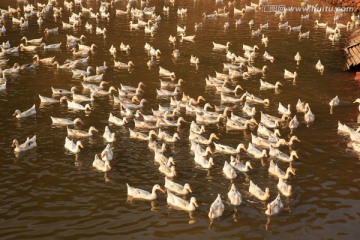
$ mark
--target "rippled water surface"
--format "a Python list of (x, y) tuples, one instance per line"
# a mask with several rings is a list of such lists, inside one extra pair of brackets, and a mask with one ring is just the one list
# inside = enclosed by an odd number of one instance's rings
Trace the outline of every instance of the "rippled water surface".
[[(100, 153), (106, 145), (102, 137), (110, 111), (119, 117), (119, 110), (108, 97), (97, 98), (91, 104), (93, 110), (88, 114), (68, 110), (66, 104), (40, 105), (38, 95), (51, 96), (51, 86), (61, 88), (79, 87), (77, 92), (82, 93), (81, 81), (72, 79), (71, 73), (40, 65), (34, 74), (22, 74), (8, 77), (8, 89), (0, 94), (0, 144), (2, 151), (0, 158), (1, 183), (0, 234), (2, 239), (43, 239), (56, 238), (81, 239), (152, 238), (197, 239), (229, 238), (264, 239), (357, 239), (360, 232), (359, 156), (348, 146), (349, 136), (337, 134), (337, 121), (345, 123), (354, 128), (358, 127), (359, 110), (353, 102), (359, 95), (359, 84), (353, 80), (353, 73), (343, 72), (340, 66), (344, 39), (332, 45), (323, 29), (314, 28), (313, 22), (319, 17), (311, 12), (309, 20), (300, 21), (300, 13), (287, 13), (285, 20), (294, 26), (302, 24), (303, 32), (310, 30), (310, 38), (299, 41), (297, 33), (278, 29), (279, 18), (272, 13), (250, 12), (243, 16), (241, 25), (236, 28), (234, 17), (202, 20), (201, 13), (210, 13), (222, 5), (209, 0), (197, 1), (176, 1), (175, 6), (165, 1), (151, 1), (149, 6), (155, 6), (162, 19), (154, 36), (144, 34), (143, 30), (129, 30), (130, 16), (116, 16), (112, 10), (109, 22), (88, 20), (109, 30), (106, 38), (83, 29), (88, 18), (84, 15), (81, 27), (71, 30), (60, 30), (59, 35), (44, 37), (46, 44), (62, 42), (62, 50), (58, 52), (37, 52), (42, 57), (55, 56), (60, 63), (73, 56), (65, 49), (66, 34), (85, 35), (87, 44), (95, 43), (98, 47), (90, 59), (90, 66), (99, 66), (105, 61), (111, 66), (104, 79), (117, 88), (121, 84), (136, 86), (141, 80), (146, 85), (143, 97), (148, 100), (143, 111), (148, 114), (159, 105), (168, 105), (168, 100), (156, 98), (155, 89), (160, 88), (158, 68), (148, 69), (146, 63), (150, 58), (144, 48), (146, 42), (161, 50), (159, 65), (176, 73), (177, 77), (186, 80), (181, 90), (194, 98), (201, 95), (212, 105), (220, 105), (220, 95), (205, 86), (205, 77), (223, 71), (222, 63), (227, 61), (224, 52), (212, 52), (212, 41), (220, 43), (232, 42), (229, 49), (237, 55), (243, 55), (242, 44), (258, 45), (260, 49), (254, 63), (256, 67), (269, 66), (263, 79), (273, 83), (280, 80), (283, 85), (276, 95), (273, 90), (259, 91), (259, 75), (246, 80), (239, 79), (238, 83), (246, 90), (260, 97), (270, 99), (270, 106), (256, 105), (258, 121), (261, 111), (278, 116), (278, 103), (291, 104), (293, 115), (298, 98), (309, 103), (317, 119), (309, 127), (303, 122), (303, 114), (297, 114), (301, 126), (293, 132), (302, 141), (294, 146), (300, 158), (292, 163), (297, 173), (287, 181), (293, 186), (293, 195), (288, 198), (281, 196), (285, 207), (281, 213), (270, 218), (265, 215), (265, 203), (257, 200), (248, 193), (249, 181), (252, 180), (263, 188), (270, 187), (271, 200), (277, 196), (277, 179), (268, 174), (269, 159), (259, 160), (241, 153), (242, 160), (251, 160), (254, 169), (247, 174), (241, 174), (233, 181), (243, 196), (243, 203), (237, 209), (227, 203), (227, 193), (232, 182), (222, 175), (223, 160), (230, 160), (228, 155), (214, 154), (215, 165), (209, 172), (195, 166), (188, 138), (189, 124), (195, 117), (182, 113), (187, 122), (178, 129), (180, 140), (169, 147), (165, 155), (174, 157), (178, 175), (173, 179), (177, 182), (190, 184), (200, 206), (191, 214), (170, 208), (166, 205), (166, 196), (160, 193), (155, 201), (127, 201), (126, 183), (149, 191), (155, 183), (164, 186), (164, 177), (160, 173), (146, 142), (130, 139), (128, 128), (133, 128), (133, 120), (124, 127), (110, 125), (110, 129), (116, 132), (117, 140), (113, 145), (115, 156), (112, 162), (112, 169), (105, 175), (92, 167), (94, 155)], [(63, 147), (67, 128), (52, 126), (50, 116), (71, 118), (80, 117), (85, 123), (77, 127), (84, 130), (94, 125), (99, 131), (94, 137), (82, 141), (85, 147), (77, 156), (67, 153)], [(12, 46), (18, 45), (23, 35), (29, 39), (41, 37), (45, 28), (61, 26), (61, 21), (68, 22), (69, 11), (64, 11), (63, 16), (56, 21), (50, 16), (39, 29), (35, 18), (29, 18), (30, 25), (28, 31), (12, 25), (9, 17), (6, 22), (7, 34), (0, 37), (0, 43), (9, 40)], [(243, 143), (247, 146), (256, 130), (227, 132), (223, 124), (207, 126), (206, 136), (213, 132), (220, 136), (218, 142), (232, 146)], [(135, 65), (133, 71), (113, 69), (113, 59), (108, 50), (112, 44), (118, 49), (121, 42), (132, 46), (129, 54), (119, 53), (115, 59), (125, 62), (132, 60)], [(36, 133), (38, 148), (16, 156), (11, 146), (13, 138), (22, 141)], [(263, 31), (270, 39), (267, 49), (261, 43), (261, 37), (252, 37), (247, 22), (255, 20), (255, 30), (261, 24), (269, 22), (270, 28)], [(207, 216), (210, 205), (215, 199), (220, 193), (225, 204), (223, 216), (211, 222)], [(175, 47), (168, 42), (169, 35), (176, 35), (176, 25), (186, 26), (188, 35), (195, 35), (195, 42), (176, 42)], [(12, 115), (16, 109), (26, 110), (36, 103), (37, 116), (17, 121)], [(18, 56), (9, 56), (8, 68), (17, 62), (23, 64), (32, 62), (33, 53), (21, 52)], [(284, 68), (298, 73), (297, 83), (283, 79)], [(342, 104), (330, 114), (328, 102), (338, 94)], [(319, 22), (327, 22), (334, 28), (333, 13), (322, 13)], [(320, 58), (325, 67), (324, 75), (320, 75), (313, 67)], [(276, 58), (273, 64), (264, 60), (261, 56), (265, 50)], [(2, 0), (0, 8), (17, 7), (15, 1)], [(190, 54), (200, 58), (199, 68), (189, 64)], [(182, 7), (188, 9), (188, 15), (182, 18), (177, 16), (176, 10)], [(98, 9), (100, 1), (83, 1), (85, 6)], [(298, 67), (292, 58), (299, 51), (303, 58)], [(170, 55), (175, 48), (180, 50), (180, 57), (175, 60)], [(203, 21), (203, 28), (195, 32), (193, 23)], [(235, 7), (240, 8), (251, 2), (243, 0), (236, 3)], [(351, 15), (345, 13), (339, 21), (346, 24)], [(162, 13), (163, 5), (170, 6), (169, 16)], [(287, 139), (290, 131), (286, 127), (280, 131)], [(124, 9), (126, 4), (120, 1), (115, 8)], [(222, 29), (226, 20), (231, 24), (228, 30)], [(241, 115), (241, 107), (236, 107), (234, 113)], [(345, 38), (351, 31), (341, 30)], [(280, 168), (285, 169), (287, 164), (279, 162)], [(174, 133), (176, 129), (168, 127), (167, 132)], [(298, 1), (286, 1), (290, 4), (299, 5)]]

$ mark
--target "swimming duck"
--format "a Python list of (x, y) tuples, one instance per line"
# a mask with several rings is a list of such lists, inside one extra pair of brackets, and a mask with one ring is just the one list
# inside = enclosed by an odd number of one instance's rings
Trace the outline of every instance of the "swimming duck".
[(160, 169), (158, 170), (166, 176), (166, 177), (171, 178), (175, 177), (177, 173), (176, 172), (175, 167), (173, 164), (171, 167), (167, 165), (161, 164), (158, 169)]
[(329, 103), (329, 104), (331, 108), (335, 106), (338, 106), (340, 104), (340, 100), (339, 100), (338, 96), (334, 97)]
[(199, 64), (200, 62), (198, 57), (191, 55), (190, 60), (190, 64)]
[(190, 202), (187, 201), (175, 195), (168, 190), (167, 193), (167, 202), (168, 204), (177, 208), (181, 210), (190, 211), (194, 211), (197, 206), (198, 208), (198, 205), (195, 197), (191, 197)]
[(250, 94), (246, 92), (241, 98), (245, 97), (247, 103), (251, 103), (262, 104), (269, 105), (270, 103), (269, 99), (262, 99), (252, 94)]
[(247, 102), (246, 101), (242, 109), (242, 111), (248, 116), (254, 116), (256, 114), (256, 110), (255, 107), (253, 107), (249, 106)]
[(289, 31), (300, 32), (302, 27), (302, 25), (294, 26), (292, 28), (289, 24), (288, 29), (289, 27)]
[(121, 119), (115, 116), (111, 113), (110, 112), (108, 120), (109, 122), (114, 124), (118, 126), (124, 126), (127, 122), (128, 124), (128, 122), (126, 118), (127, 117), (124, 117)]
[(19, 110), (15, 110), (14, 114), (13, 115), (13, 116), (17, 116), (15, 117), (19, 119), (21, 118), (30, 117), (28, 116), (36, 115), (35, 103), (31, 108), (22, 112)]
[(211, 204), (208, 216), (210, 219), (214, 219), (219, 217), (223, 214), (224, 208), (224, 204), (222, 203), (221, 196), (219, 193), (218, 195), (214, 202)]
[(217, 86), (216, 89), (217, 92), (226, 93), (235, 93), (235, 95), (238, 89), (239, 91), (239, 89), (243, 90), (243, 89), (240, 85), (236, 85), (235, 89), (231, 89), (225, 86), (225, 82), (222, 86)]
[(109, 161), (107, 160), (100, 159), (98, 155), (96, 154), (93, 162), (92, 165), (94, 167), (98, 170), (104, 172), (106, 172), (110, 170), (111, 168)]
[(24, 40), (25, 40), (26, 45), (27, 44), (36, 45), (38, 46), (41, 45), (41, 44), (43, 40), (43, 38), (34, 39), (28, 40), (26, 36), (22, 37), (21, 41)]
[(226, 45), (221, 44), (213, 42), (213, 50), (226, 50), (228, 49), (230, 44), (232, 43), (228, 42), (227, 41)]
[(119, 61), (115, 61), (114, 59), (114, 67), (121, 69), (126, 69), (134, 67), (134, 65), (132, 61), (127, 62), (129, 63), (124, 63)]
[(159, 75), (165, 77), (175, 77), (175, 73), (174, 72), (170, 72), (170, 71), (165, 69), (161, 67), (159, 67)]
[(236, 188), (233, 182), (231, 186), (231, 187), (228, 193), (228, 199), (229, 199), (231, 204), (235, 206), (239, 206), (242, 202), (242, 198), (241, 194)]
[(195, 35), (187, 36), (183, 33), (180, 34), (181, 38), (180, 40), (181, 42), (184, 41), (188, 41), (193, 42), (195, 39)]
[(200, 146), (201, 145), (192, 141), (190, 141), (191, 143), (191, 150), (198, 153), (199, 154), (204, 157), (209, 155), (210, 154), (214, 153), (212, 152), (210, 147), (208, 146), (207, 145), (206, 149), (204, 149)]
[(278, 214), (283, 207), (283, 203), (281, 201), (280, 194), (278, 194), (276, 199), (271, 202), (272, 203), (267, 204), (267, 208), (265, 212), (265, 214), (269, 215), (273, 215)]
[(274, 61), (274, 57), (270, 55), (266, 50), (263, 55), (263, 57), (265, 60), (269, 60), (272, 64)]
[(279, 82), (274, 83), (276, 84), (272, 84), (268, 82), (264, 81), (260, 79), (260, 90), (265, 89), (276, 89), (280, 86), (281, 86), (283, 85)]
[(282, 179), (280, 177), (277, 185), (277, 187), (281, 194), (283, 194), (283, 195), (288, 197), (291, 196), (292, 192), (292, 188), (291, 185), (288, 184)]
[(187, 183), (184, 184), (186, 185), (181, 185), (177, 183), (174, 182), (166, 177), (165, 178), (165, 188), (169, 189), (168, 190), (180, 195), (186, 195), (192, 192), (192, 190), (189, 184)]
[(185, 33), (186, 29), (186, 26), (182, 27), (178, 25), (177, 26), (177, 32), (178, 34)]
[(130, 134), (130, 138), (136, 138), (142, 140), (148, 140), (152, 139), (152, 135), (157, 136), (156, 132), (153, 130), (149, 131), (149, 134), (147, 135), (143, 133), (134, 131), (130, 129), (129, 130)]
[(33, 56), (33, 60), (34, 59), (36, 63), (41, 63), (47, 65), (52, 65), (54, 63), (55, 57), (56, 56), (52, 57), (51, 57), (40, 59), (38, 54), (36, 54)]
[(114, 142), (116, 140), (115, 137), (115, 133), (111, 133), (111, 132), (108, 126), (106, 126), (105, 129), (103, 136), (104, 139), (108, 142)]
[(151, 193), (149, 192), (138, 188), (132, 187), (127, 183), (126, 182), (127, 189), (127, 193), (129, 197), (140, 199), (149, 200), (154, 200), (157, 198), (156, 191), (157, 190), (164, 192), (158, 184), (154, 185)]
[(107, 161), (111, 161), (113, 158), (113, 146), (112, 148), (110, 144), (107, 144), (107, 145), (103, 151), (101, 152), (101, 156), (100, 154), (102, 160)]
[(318, 60), (317, 65), (316, 63), (315, 67), (322, 75), (324, 71), (324, 66), (325, 65), (321, 64), (321, 60)]
[(314, 121), (315, 119), (315, 117), (310, 108), (311, 107), (308, 107), (308, 111), (306, 112), (304, 116), (304, 120), (308, 123), (310, 123)]
[(60, 118), (50, 117), (52, 121), (52, 124), (59, 125), (67, 126), (70, 125), (76, 125), (78, 123), (83, 123), (80, 118), (77, 118), (73, 120), (65, 118)]
[(261, 43), (265, 45), (266, 48), (268, 44), (269, 43), (269, 39), (267, 35), (266, 38), (264, 34), (262, 34), (262, 36)]
[(73, 101), (71, 101), (67, 99), (66, 102), (67, 100), (67, 105), (68, 109), (79, 110), (85, 111), (92, 110), (89, 104), (87, 104), (84, 106), (80, 104)]
[(258, 134), (261, 135), (269, 137), (271, 136), (271, 137), (275, 136), (273, 137), (281, 136), (280, 133), (279, 129), (275, 129), (274, 132), (273, 132), (265, 127), (263, 124), (259, 124), (257, 131)]
[(134, 119), (135, 127), (135, 128), (150, 129), (155, 129), (159, 128), (159, 125), (158, 124), (160, 120), (157, 120), (156, 124), (155, 125), (152, 123), (141, 121)]
[(288, 125), (291, 130), (297, 128), (299, 125), (299, 121), (297, 120), (297, 116), (295, 115), (291, 120), (289, 123), (289, 125)]
[(250, 180), (250, 184), (249, 189), (250, 194), (251, 194), (257, 198), (262, 201), (266, 201), (270, 196), (269, 188), (266, 188), (264, 193), (264, 191), (263, 191), (255, 184)]
[(231, 155), (230, 161), (230, 165), (235, 169), (241, 172), (247, 172), (250, 170), (248, 169), (253, 169), (251, 164), (250, 161), (247, 161), (245, 164), (241, 163), (239, 159), (232, 156)]
[(281, 29), (288, 29), (289, 25), (288, 22), (284, 22), (286, 23), (278, 23), (278, 28)]
[(74, 141), (69, 139), (67, 136), (65, 139), (65, 143), (64, 147), (68, 150), (73, 153), (79, 153), (80, 151), (80, 147), (83, 148), (83, 146), (81, 142), (82, 141), (77, 141), (75, 144)]
[(179, 136), (178, 133), (174, 133), (174, 135), (172, 136), (169, 134), (163, 131), (162, 132), (160, 128), (159, 131), (159, 132), (157, 136), (158, 138), (168, 143), (174, 143), (179, 139), (181, 138)]
[(226, 161), (225, 160), (223, 168), (223, 172), (228, 179), (233, 179), (237, 177), (237, 174), (233, 167)]
[(325, 23), (319, 23), (319, 21), (317, 20), (315, 20), (315, 26), (321, 28), (326, 28), (328, 24), (327, 22)]
[(291, 109), (290, 111), (291, 106), (292, 105), (288, 104), (288, 108), (285, 108), (279, 101), (279, 104), (278, 109), (279, 113), (287, 115), (291, 115)]
[(49, 104), (54, 103), (64, 102), (67, 98), (68, 97), (64, 96), (59, 99), (52, 98), (43, 96), (39, 94), (40, 101), (41, 103), (45, 103)]
[(301, 60), (301, 57), (298, 51), (294, 57), (294, 59), (297, 63), (298, 66)]
[(278, 177), (279, 178), (284, 179), (288, 179), (290, 175), (288, 174), (293, 173), (291, 174), (295, 175), (295, 173), (294, 169), (290, 166), (287, 168), (286, 173), (279, 168), (278, 165), (273, 162), (273, 160), (271, 160), (269, 166), (269, 170), (268, 168), (269, 173), (270, 173)]
[(256, 158), (261, 158), (268, 157), (267, 153), (265, 149), (261, 151), (253, 146), (250, 142), (248, 145), (247, 152)]
[(270, 147), (269, 155), (272, 157), (276, 158), (285, 162), (292, 162), (296, 156), (297, 160), (299, 158), (296, 151), (291, 151), (291, 152), (290, 156), (282, 152), (278, 149), (276, 148)]
[(294, 81), (297, 76), (297, 73), (295, 72), (293, 73), (285, 69), (284, 70), (284, 79), (294, 79)]
[(345, 133), (350, 135), (351, 132), (355, 131), (355, 130), (351, 128), (344, 124), (340, 124), (342, 123), (339, 121), (338, 122), (338, 131), (341, 132)]
[(93, 132), (98, 132), (98, 131), (95, 127), (91, 126), (88, 131), (88, 132), (80, 130), (73, 129), (67, 128), (67, 132), (68, 136), (75, 137), (89, 137), (93, 136)]
[(211, 157), (210, 156), (209, 160), (205, 159), (205, 157), (201, 155), (201, 154), (196, 151), (195, 150), (195, 155), (194, 159), (195, 163), (199, 164), (201, 167), (207, 169), (211, 168), (214, 164), (213, 158)]
[(217, 152), (228, 154), (239, 154), (241, 150), (242, 149), (246, 151), (244, 144), (239, 144), (236, 149), (229, 146), (224, 145), (220, 144), (214, 142), (215, 150)]
[(255, 135), (251, 133), (251, 140), (253, 145), (257, 146), (261, 146), (265, 148), (269, 148), (273, 146), (276, 147), (280, 147), (281, 145), (285, 145), (288, 143), (283, 139), (274, 138), (274, 140), (265, 139), (261, 137)]
[(14, 139), (12, 145), (12, 147), (16, 147), (14, 149), (15, 152), (21, 152), (29, 150), (37, 146), (36, 139), (36, 135), (35, 135), (31, 138), (28, 137), (24, 143), (20, 144), (18, 143), (17, 139)]
[(296, 105), (296, 108), (298, 112), (302, 112), (305, 113), (308, 109), (309, 105), (307, 103), (303, 102), (299, 99), (298, 100), (298, 101)]

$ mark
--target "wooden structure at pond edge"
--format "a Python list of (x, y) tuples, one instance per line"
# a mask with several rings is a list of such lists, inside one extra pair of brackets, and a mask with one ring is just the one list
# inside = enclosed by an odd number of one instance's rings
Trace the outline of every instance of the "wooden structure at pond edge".
[(343, 66), (343, 70), (349, 70), (356, 67), (360, 65), (360, 29), (352, 33), (347, 39), (346, 45), (344, 49), (343, 49), (345, 57), (344, 59)]

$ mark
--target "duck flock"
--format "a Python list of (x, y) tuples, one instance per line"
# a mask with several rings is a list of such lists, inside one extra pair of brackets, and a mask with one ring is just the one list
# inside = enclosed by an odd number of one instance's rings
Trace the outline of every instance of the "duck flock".
[[(248, 23), (242, 22), (243, 16), (252, 12), (260, 12), (267, 0), (249, 4), (216, 0), (216, 10), (212, 13), (202, 13), (202, 21), (192, 26), (177, 26), (175, 34), (169, 36), (169, 44), (174, 45), (173, 58), (179, 58), (182, 53), (176, 48), (177, 44), (197, 41), (196, 31), (207, 31), (203, 22), (213, 19), (226, 19), (224, 31), (234, 24), (235, 28), (249, 28), (249, 34), (257, 39), (260, 47), (243, 44), (242, 52), (231, 52), (232, 42), (213, 42), (213, 52), (227, 61), (218, 63), (223, 66), (224, 72), (212, 72), (202, 81), (220, 97), (220, 102), (199, 96), (189, 96), (182, 89), (188, 80), (178, 78), (176, 67), (171, 71), (159, 65), (163, 50), (146, 43), (144, 47), (144, 57), (148, 59), (146, 66), (140, 66), (132, 61), (125, 62), (109, 59), (101, 66), (89, 66), (89, 60), (97, 47), (94, 43), (84, 44), (88, 35), (74, 36), (69, 33), (75, 28), (83, 28), (90, 34), (101, 35), (105, 38), (110, 34), (105, 27), (101, 29), (96, 23), (123, 15), (131, 17), (128, 26), (131, 30), (153, 35), (159, 31), (163, 17), (172, 14), (180, 18), (192, 13), (185, 8), (177, 7), (175, 0), (165, 1), (161, 9), (146, 1), (122, 1), (100, 2), (100, 9), (93, 9), (82, 0), (64, 1), (63, 5), (51, 0), (46, 4), (24, 4), (19, 8), (0, 9), (2, 16), (1, 34), (6, 35), (5, 22), (10, 21), (22, 29), (29, 28), (29, 20), (35, 19), (40, 26), (49, 19), (54, 19), (61, 26), (45, 29), (40, 37), (32, 40), (22, 35), (20, 45), (15, 47), (8, 41), (3, 42), (0, 54), (2, 70), (0, 91), (10, 88), (12, 75), (36, 72), (38, 67), (44, 65), (53, 66), (55, 71), (66, 71), (72, 73), (72, 78), (79, 83), (70, 89), (51, 88), (52, 97), (39, 95), (39, 102), (32, 103), (28, 110), (16, 110), (14, 114), (16, 119), (30, 118), (36, 115), (39, 104), (61, 104), (72, 110), (89, 112), (93, 111), (93, 102), (108, 96), (109, 104), (117, 106), (114, 111), (108, 113), (108, 123), (103, 126), (104, 132), (92, 126), (86, 131), (80, 129), (84, 119), (70, 119), (65, 116), (52, 116), (51, 111), (47, 113), (53, 125), (65, 126), (57, 131), (68, 131), (64, 142), (65, 150), (75, 154), (92, 149), (79, 140), (101, 134), (104, 139), (104, 151), (94, 154), (93, 167), (102, 172), (111, 171), (117, 151), (121, 151), (115, 142), (118, 138), (115, 128), (127, 128), (128, 135), (121, 138), (132, 138), (148, 142), (149, 151), (153, 152), (154, 164), (164, 180), (148, 191), (126, 179), (127, 194), (132, 199), (156, 200), (158, 190), (165, 193), (167, 204), (179, 210), (196, 211), (199, 206), (190, 183), (180, 184), (187, 181), (177, 178), (176, 166), (183, 164), (175, 159), (168, 147), (180, 139), (177, 129), (188, 128), (188, 142), (193, 156), (194, 168), (210, 169), (221, 165), (224, 178), (230, 179), (227, 196), (216, 193), (217, 197), (213, 203), (205, 203), (210, 220), (223, 215), (225, 205), (241, 206), (243, 194), (248, 194), (253, 201), (262, 201), (267, 209), (262, 211), (268, 215), (278, 214), (285, 207), (281, 200), (293, 194), (292, 187), (286, 180), (296, 175), (292, 163), (300, 158), (295, 146), (301, 141), (294, 133), (301, 123), (310, 126), (316, 120), (309, 103), (299, 101), (293, 105), (260, 98), (258, 90), (250, 93), (244, 80), (250, 79), (259, 81), (259, 91), (275, 90), (285, 87), (281, 80), (268, 83), (262, 76), (271, 69), (271, 64), (276, 60), (266, 49), (269, 44), (273, 44), (266, 34), (269, 24), (252, 21)], [(158, 71), (160, 81), (156, 90), (157, 99), (165, 100), (167, 104), (158, 105), (158, 109), (150, 109), (146, 106), (149, 101), (142, 97), (148, 86), (143, 82), (127, 85), (109, 86), (104, 80), (104, 75), (110, 68), (130, 70), (139, 67)], [(339, 23), (343, 13), (335, 11), (333, 29), (326, 23), (315, 21), (314, 28), (323, 28), (332, 42), (339, 41), (342, 31), (359, 25), (359, 19), (355, 14), (347, 24)], [(267, 162), (268, 174), (275, 176), (277, 191), (270, 192), (270, 185), (259, 186), (252, 177), (253, 165), (260, 159)], [(236, 132), (251, 131), (251, 142), (239, 138), (233, 139), (233, 146), (224, 145), (221, 138), (207, 130), (209, 125), (223, 125), (226, 130)], [(286, 19), (287, 11), (272, 13), (279, 19), (278, 30), (296, 32), (300, 40), (310, 38), (312, 31), (302, 32), (302, 21), (309, 19), (309, 14), (301, 16), (298, 26), (290, 26)], [(37, 147), (36, 135), (19, 141), (13, 140), (14, 152), (23, 152)], [(33, 62), (6, 68), (6, 64), (13, 56), (24, 52), (33, 53)], [(354, 149), (360, 152), (360, 132), (339, 123), (339, 130), (350, 135)], [(132, 45), (121, 43), (119, 48), (114, 43), (108, 51), (113, 58), (120, 52), (127, 52), (131, 58)], [(44, 44), (44, 37), (56, 34), (66, 33), (66, 42)], [(53, 51), (67, 51), (72, 57), (61, 64), (52, 55)], [(297, 72), (284, 69), (284, 78), (295, 82), (298, 77)], [(276, 116), (258, 110), (259, 107), (277, 106), (278, 112)], [(191, 55), (188, 63), (198, 68), (203, 63), (200, 57)], [(322, 75), (326, 69), (319, 59), (312, 70)], [(256, 67), (257, 59), (262, 57), (269, 62), (268, 66)], [(294, 58), (294, 65), (301, 67), (301, 52), (296, 52)], [(238, 174), (248, 174), (248, 182), (242, 183), (236, 181)], [(341, 103), (337, 96), (329, 102), (331, 109)], [(249, 185), (248, 192), (241, 192), (236, 188), (241, 184)], [(59, 19), (65, 11), (70, 15), (69, 19)], [(187, 35), (188, 28), (194, 28), (195, 35)], [(213, 156), (220, 156), (221, 162), (216, 164)], [(313, 12), (311, 16), (319, 18), (321, 12)], [(245, 155), (251, 160), (245, 162), (240, 159)], [(82, 88), (87, 95), (76, 93)], [(44, 51), (47, 56), (42, 58)]]

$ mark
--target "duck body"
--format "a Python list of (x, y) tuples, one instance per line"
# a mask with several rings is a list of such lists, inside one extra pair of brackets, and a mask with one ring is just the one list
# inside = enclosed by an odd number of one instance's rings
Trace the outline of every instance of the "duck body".
[(221, 196), (219, 193), (218, 195), (214, 202), (211, 204), (208, 216), (210, 219), (214, 219), (219, 217), (222, 216), (224, 209), (224, 204), (222, 203)]
[(127, 183), (126, 184), (127, 188), (127, 192), (128, 196), (134, 198), (138, 199), (149, 200), (151, 201), (156, 199), (157, 198), (156, 191), (157, 190), (163, 191), (159, 185), (157, 184), (153, 186), (151, 194), (150, 192), (138, 188), (132, 187)]
[(16, 152), (21, 152), (29, 150), (36, 147), (37, 146), (36, 139), (36, 135), (35, 135), (31, 138), (28, 137), (24, 143), (20, 144), (17, 143), (19, 142), (15, 139), (14, 138), (12, 146), (15, 147), (14, 150)]
[(104, 172), (110, 171), (111, 167), (108, 160), (104, 160), (100, 159), (98, 155), (96, 154), (93, 162), (92, 165), (94, 167), (98, 170)]

